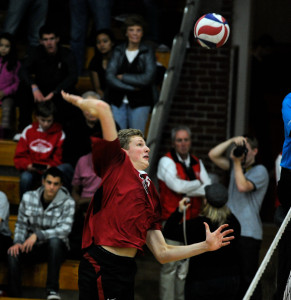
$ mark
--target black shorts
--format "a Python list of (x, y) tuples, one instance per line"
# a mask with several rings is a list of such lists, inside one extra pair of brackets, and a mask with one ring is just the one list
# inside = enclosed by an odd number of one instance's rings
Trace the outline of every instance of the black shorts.
[(134, 280), (137, 268), (136, 263), (134, 258), (119, 256), (112, 253), (106, 250), (101, 246), (91, 245), (85, 252), (81, 260), (79, 268), (79, 277), (78, 281), (79, 285), (79, 300), (123, 300), (134, 300)]

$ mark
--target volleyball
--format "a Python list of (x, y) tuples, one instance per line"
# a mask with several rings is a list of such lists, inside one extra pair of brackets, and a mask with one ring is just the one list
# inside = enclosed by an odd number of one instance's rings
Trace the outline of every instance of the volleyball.
[(198, 42), (201, 46), (209, 49), (212, 48), (218, 48), (224, 45), (228, 39), (230, 33), (230, 29), (228, 24), (225, 18), (218, 14), (214, 13), (210, 13), (204, 15), (197, 20), (194, 27), (194, 36)]

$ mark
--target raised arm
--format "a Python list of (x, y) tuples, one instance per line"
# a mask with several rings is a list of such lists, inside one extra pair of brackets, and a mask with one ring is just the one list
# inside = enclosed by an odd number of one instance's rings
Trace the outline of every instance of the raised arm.
[(101, 100), (91, 99), (84, 99), (79, 96), (66, 93), (63, 90), (61, 93), (64, 99), (74, 105), (78, 107), (83, 111), (87, 111), (93, 116), (99, 118), (102, 127), (103, 139), (109, 141), (114, 141), (117, 137), (117, 132), (115, 122), (109, 104)]
[(162, 264), (191, 257), (197, 255), (210, 251), (214, 251), (220, 248), (229, 244), (231, 240), (235, 238), (232, 236), (226, 236), (234, 231), (232, 229), (224, 230), (228, 225), (226, 224), (222, 225), (215, 231), (211, 233), (207, 223), (204, 223), (206, 230), (206, 240), (203, 242), (193, 244), (185, 246), (177, 246), (169, 245), (166, 243), (161, 231), (157, 230), (148, 230), (147, 237), (146, 241), (147, 245), (157, 260)]
[(239, 137), (234, 137), (227, 140), (219, 144), (213, 148), (209, 151), (208, 155), (212, 162), (220, 168), (224, 170), (229, 170), (230, 166), (230, 163), (228, 157), (224, 156), (226, 151), (230, 145), (231, 146), (234, 142), (237, 145), (242, 145), (245, 140), (245, 138), (241, 136), (237, 136)]

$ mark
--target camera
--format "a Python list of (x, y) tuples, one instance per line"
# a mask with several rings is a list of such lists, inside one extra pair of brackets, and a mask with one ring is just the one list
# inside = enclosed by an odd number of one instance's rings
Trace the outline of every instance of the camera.
[(233, 151), (233, 155), (236, 157), (242, 157), (240, 156), (244, 155), (246, 156), (248, 152), (248, 150), (245, 144), (245, 143), (242, 145), (240, 145), (236, 146), (236, 147)]

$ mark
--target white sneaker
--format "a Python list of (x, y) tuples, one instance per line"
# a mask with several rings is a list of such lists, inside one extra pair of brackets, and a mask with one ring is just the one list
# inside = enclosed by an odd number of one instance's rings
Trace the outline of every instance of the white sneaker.
[(16, 142), (20, 140), (21, 134), (22, 133), (18, 133), (14, 135), (13, 140), (13, 141), (17, 141)]
[(58, 292), (53, 291), (49, 291), (47, 294), (47, 300), (61, 300), (61, 298)]

